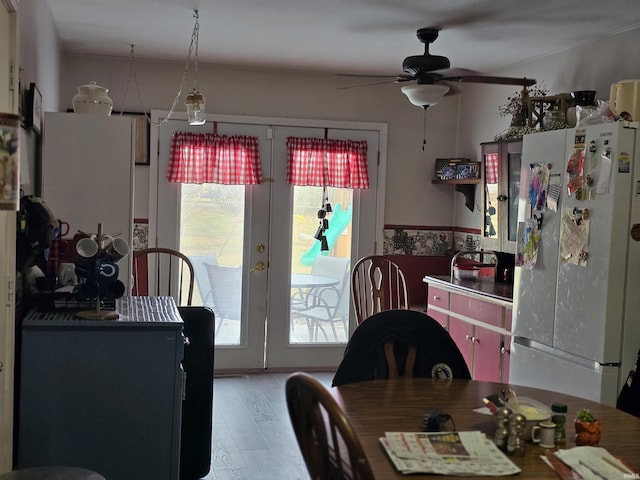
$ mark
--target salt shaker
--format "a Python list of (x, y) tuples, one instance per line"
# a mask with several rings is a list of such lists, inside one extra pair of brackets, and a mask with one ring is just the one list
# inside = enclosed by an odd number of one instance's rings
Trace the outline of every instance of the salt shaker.
[(507, 452), (515, 456), (525, 456), (525, 447), (524, 432), (526, 424), (526, 419), (523, 414), (515, 413), (509, 417), (509, 435), (507, 443)]
[(494, 437), (494, 443), (501, 449), (505, 450), (507, 446), (507, 441), (509, 434), (509, 417), (512, 413), (512, 410), (507, 407), (500, 407), (495, 411), (495, 416), (497, 427)]

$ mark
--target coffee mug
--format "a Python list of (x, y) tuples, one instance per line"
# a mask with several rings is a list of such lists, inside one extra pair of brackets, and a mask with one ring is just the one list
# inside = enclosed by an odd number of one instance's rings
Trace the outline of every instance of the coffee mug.
[(70, 227), (69, 223), (58, 219), (58, 236), (59, 238), (64, 237), (69, 233)]
[(92, 258), (98, 253), (99, 247), (97, 243), (94, 239), (85, 237), (78, 240), (76, 246), (76, 250), (78, 254), (82, 257), (87, 258)]
[(124, 239), (116, 238), (111, 241), (104, 249), (104, 253), (110, 257), (112, 261), (117, 262), (129, 254), (130, 248), (128, 244)]
[(550, 421), (544, 421), (532, 427), (531, 438), (534, 443), (539, 443), (541, 447), (546, 448), (554, 448), (555, 444), (555, 430), (556, 424)]
[(57, 274), (58, 278), (58, 283), (64, 286), (73, 285), (77, 285), (78, 281), (77, 275), (75, 269), (75, 263), (70, 263), (64, 262), (59, 265)]
[(110, 261), (106, 262), (96, 262), (96, 271), (101, 281), (106, 282), (116, 281), (118, 277), (119, 273), (119, 269), (116, 263)]

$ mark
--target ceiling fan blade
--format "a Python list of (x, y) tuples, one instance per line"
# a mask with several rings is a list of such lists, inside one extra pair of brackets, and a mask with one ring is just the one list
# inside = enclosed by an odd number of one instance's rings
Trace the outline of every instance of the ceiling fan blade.
[(430, 73), (440, 76), (444, 78), (453, 78), (467, 76), (483, 75), (482, 72), (477, 71), (469, 69), (461, 68), (455, 68), (451, 68), (435, 70), (431, 71)]
[(357, 74), (339, 74), (337, 75), (342, 76), (364, 78), (388, 78), (389, 80), (373, 82), (369, 83), (347, 86), (337, 88), (340, 90), (344, 90), (354, 88), (377, 85), (389, 83), (398, 83), (415, 80), (414, 76), (406, 74), (390, 75), (379, 75)]
[(338, 90), (344, 90), (369, 86), (384, 84), (393, 83), (397, 83), (406, 80), (399, 80), (395, 77), (394, 79), (383, 81), (374, 82), (361, 84), (354, 85), (341, 87), (338, 87)]
[(445, 76), (441, 77), (442, 80), (469, 83), (499, 84), (503, 85), (507, 85), (530, 86), (536, 83), (536, 79), (524, 78), (505, 77), (495, 76), (488, 76), (479, 74), (477, 75)]
[(414, 76), (406, 74), (387, 75), (367, 74), (345, 74), (339, 73), (338, 76), (354, 77), (363, 78), (392, 78), (398, 81), (408, 81), (416, 79)]

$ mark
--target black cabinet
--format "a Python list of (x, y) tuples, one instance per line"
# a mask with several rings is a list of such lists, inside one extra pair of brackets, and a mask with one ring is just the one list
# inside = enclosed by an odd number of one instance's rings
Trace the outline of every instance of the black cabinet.
[(23, 320), (18, 425), (18, 468), (52, 465), (64, 465), (88, 468), (98, 472), (110, 480), (178, 480), (179, 473), (181, 417), (184, 377), (181, 365), (183, 357), (183, 321), (171, 297), (124, 297), (119, 299), (117, 309), (121, 314), (118, 320), (79, 320), (72, 313), (32, 312)]

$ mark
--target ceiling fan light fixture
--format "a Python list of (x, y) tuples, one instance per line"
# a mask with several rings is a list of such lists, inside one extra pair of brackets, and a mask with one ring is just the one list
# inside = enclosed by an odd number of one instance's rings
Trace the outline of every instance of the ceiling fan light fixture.
[(407, 97), (412, 104), (424, 108), (437, 103), (449, 90), (449, 86), (434, 84), (418, 84), (414, 85), (403, 86), (401, 90)]

